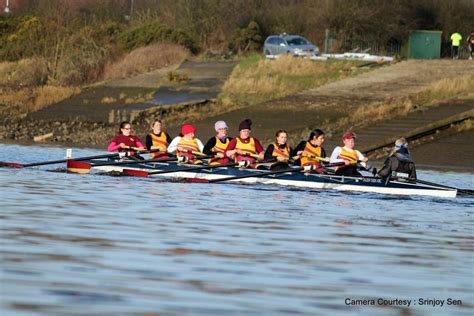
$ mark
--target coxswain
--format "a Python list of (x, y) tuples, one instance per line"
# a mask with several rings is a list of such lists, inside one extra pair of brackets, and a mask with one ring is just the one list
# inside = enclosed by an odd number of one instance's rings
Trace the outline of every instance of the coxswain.
[(275, 137), (275, 142), (269, 145), (266, 150), (264, 154), (264, 160), (269, 161), (273, 160), (276, 158), (275, 162), (271, 163), (270, 168), (272, 170), (280, 170), (289, 168), (289, 163), (291, 159), (290, 156), (293, 152), (291, 148), (287, 143), (288, 135), (287, 131), (283, 130), (277, 130)]
[(151, 154), (151, 158), (169, 158), (167, 151), (168, 146), (172, 140), (168, 133), (162, 129), (162, 121), (159, 119), (155, 119), (151, 126), (152, 130), (153, 131), (146, 136), (146, 146), (148, 150), (160, 150)]
[(357, 163), (363, 163), (363, 164), (368, 162), (368, 158), (364, 156), (361, 152), (355, 149), (355, 141), (356, 137), (355, 133), (350, 132), (343, 134), (342, 138), (344, 145), (343, 147), (337, 146), (332, 153), (330, 159), (330, 163), (344, 162), (345, 165), (336, 168), (336, 175), (355, 176), (361, 176), (357, 169), (358, 168)]
[(405, 138), (400, 138), (395, 141), (395, 145), (384, 162), (384, 166), (379, 170), (378, 175), (385, 179), (386, 181), (392, 176), (393, 172), (398, 172), (408, 174), (408, 178), (413, 181), (417, 179), (416, 170), (412, 157), (408, 149), (408, 144)]
[(306, 166), (310, 166), (319, 173), (324, 173), (328, 171), (323, 168), (321, 162), (328, 160), (325, 149), (322, 146), (325, 140), (325, 134), (322, 130), (318, 129), (314, 129), (310, 134), (307, 141), (301, 141), (295, 149), (296, 154), (298, 158), (295, 162), (296, 165)]
[(233, 159), (237, 162), (243, 161), (245, 160), (249, 162), (249, 167), (253, 168), (257, 168), (260, 166), (256, 162), (264, 159), (264, 150), (260, 142), (257, 138), (251, 137), (250, 138), (252, 121), (249, 119), (244, 119), (239, 125), (239, 136), (233, 139), (229, 144), (226, 149), (225, 153), (226, 157)]
[(204, 154), (202, 152), (204, 147), (202, 143), (199, 139), (195, 137), (196, 128), (192, 125), (187, 124), (182, 126), (181, 131), (181, 135), (174, 138), (171, 142), (168, 147), (168, 153), (175, 154), (179, 157), (186, 157), (186, 163), (197, 164), (201, 164), (203, 161), (196, 159), (196, 155)]
[(122, 152), (129, 152), (133, 156), (140, 159), (144, 159), (138, 155), (136, 155), (133, 149), (137, 150), (137, 149), (141, 150), (145, 150), (145, 147), (139, 138), (131, 133), (132, 129), (131, 123), (128, 121), (122, 121), (119, 126), (117, 136), (112, 140), (108, 146), (108, 151), (111, 152), (115, 151)]
[(228, 137), (228, 127), (225, 121), (220, 120), (214, 124), (214, 128), (218, 135), (210, 138), (204, 147), (203, 153), (207, 155), (216, 155), (217, 157), (209, 160), (209, 165), (215, 165), (226, 164), (230, 162), (229, 158), (224, 155), (225, 151), (230, 142), (233, 138)]

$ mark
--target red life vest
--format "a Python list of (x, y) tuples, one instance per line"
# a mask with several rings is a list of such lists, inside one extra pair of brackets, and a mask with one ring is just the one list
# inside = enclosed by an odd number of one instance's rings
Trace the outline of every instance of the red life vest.
[[(134, 135), (127, 136), (123, 135), (118, 135), (112, 140), (117, 144), (118, 144), (122, 143), (130, 147), (139, 147), (137, 142), (139, 141), (138, 137)], [(131, 150), (127, 149), (119, 148), (118, 151), (120, 152), (129, 151)]]

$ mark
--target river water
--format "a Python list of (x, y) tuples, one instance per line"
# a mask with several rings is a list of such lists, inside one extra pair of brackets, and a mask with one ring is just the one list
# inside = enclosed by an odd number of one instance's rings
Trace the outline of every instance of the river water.
[[(404, 197), (362, 193), (317, 192), (276, 187), (228, 184), (178, 183), (159, 182), (155, 179), (68, 174), (48, 171), (61, 166), (46, 166), (27, 169), (0, 168), (1, 197), (0, 276), (0, 315), (7, 315), (404, 315), (472, 315), (474, 308), (474, 265), (473, 198), (444, 199), (425, 197)], [(0, 145), (0, 161), (29, 162), (63, 159), (65, 148)], [(473, 175), (457, 173), (438, 173), (420, 170), (420, 179), (473, 189)], [(95, 150), (74, 149), (74, 157), (103, 153)]]

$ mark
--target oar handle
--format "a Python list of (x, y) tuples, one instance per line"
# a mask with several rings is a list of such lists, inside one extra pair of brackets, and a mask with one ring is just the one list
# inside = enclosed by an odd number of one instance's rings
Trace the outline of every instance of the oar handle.
[(125, 146), (124, 149), (127, 149), (132, 150), (138, 153), (151, 153), (160, 152), (160, 149), (145, 149), (147, 148), (141, 149), (137, 147), (129, 146)]
[(238, 155), (248, 156), (256, 159), (260, 158), (259, 157), (259, 155), (257, 154), (249, 153), (245, 152), (241, 154)]
[(184, 152), (192, 154), (196, 156), (204, 156), (207, 158), (201, 157), (196, 157), (199, 158), (205, 159), (208, 158), (217, 158), (218, 156), (217, 154), (213, 155), (208, 155), (202, 152), (196, 151), (187, 150), (183, 150), (180, 152)]
[(319, 161), (324, 162), (328, 162), (331, 160), (327, 157), (321, 157), (313, 155), (306, 155), (305, 157), (318, 160)]
[(218, 179), (212, 179), (205, 182), (212, 183), (225, 181), (234, 180), (247, 178), (254, 177), (259, 177), (278, 174), (292, 172), (298, 172), (306, 169), (303, 167), (297, 167), (299, 168), (294, 168), (282, 170), (266, 172), (257, 173), (253, 174), (249, 174), (238, 176), (229, 177)]

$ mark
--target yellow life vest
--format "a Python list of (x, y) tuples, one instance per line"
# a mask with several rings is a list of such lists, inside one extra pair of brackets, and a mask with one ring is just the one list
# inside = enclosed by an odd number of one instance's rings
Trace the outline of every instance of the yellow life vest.
[(168, 145), (166, 133), (162, 131), (160, 136), (155, 135), (157, 134), (151, 133), (149, 134), (152, 140), (152, 146), (158, 146), (160, 151), (161, 152), (153, 153), (151, 155), (152, 158), (162, 157), (160, 156), (166, 156), (166, 152)]
[(273, 144), (274, 148), (272, 154), (272, 156), (277, 157), (282, 157), (288, 159), (290, 155), (290, 149), (288, 145), (286, 145), (284, 149), (279, 148), (278, 144), (275, 143)]
[(302, 150), (310, 157), (304, 156), (301, 157), (301, 164), (302, 166), (315, 164), (319, 166), (320, 165), (320, 161), (313, 157), (321, 157), (322, 153), (322, 148), (319, 146), (314, 146), (308, 141), (307, 141), (304, 149)]
[[(216, 143), (214, 147), (212, 148), (212, 152), (224, 154), (227, 147), (230, 142), (229, 138), (227, 137), (225, 142), (222, 142), (218, 137), (214, 137), (216, 138)], [(215, 165), (226, 164), (230, 162), (229, 158), (225, 157), (224, 158), (220, 158), (216, 157), (209, 160), (208, 164), (211, 165)]]
[(203, 161), (194, 159), (194, 154), (190, 152), (192, 151), (198, 152), (200, 151), (198, 143), (196, 138), (191, 139), (193, 140), (188, 140), (183, 137), (182, 136), (177, 146), (177, 156), (181, 156), (186, 157), (189, 159), (187, 163), (192, 163), (196, 164), (201, 163)]
[(229, 143), (230, 143), (229, 138), (228, 139), (227, 137), (225, 142), (222, 142), (218, 137), (214, 137), (216, 138), (216, 143), (214, 147), (212, 149), (213, 152), (220, 153), (224, 153)]
[[(237, 149), (250, 154), (257, 154), (256, 150), (255, 141), (253, 137), (251, 137), (249, 142), (247, 143), (243, 143), (240, 139), (240, 137), (236, 137), (236, 145), (235, 149)], [(236, 162), (239, 162), (245, 160), (249, 161), (251, 163), (255, 162), (257, 160), (254, 158), (249, 156), (236, 154), (235, 159)]]
[[(349, 160), (349, 161), (353, 160), (357, 161), (358, 159), (358, 151), (354, 149), (352, 152), (348, 151), (345, 147), (342, 147), (339, 156), (336, 158), (340, 159)], [(345, 166), (341, 166), (336, 168), (336, 170), (337, 170), (348, 167), (349, 166), (355, 166), (356, 164), (357, 163), (352, 163), (352, 164)]]

